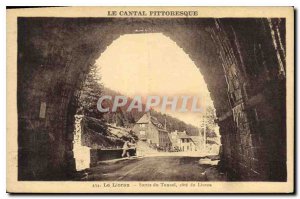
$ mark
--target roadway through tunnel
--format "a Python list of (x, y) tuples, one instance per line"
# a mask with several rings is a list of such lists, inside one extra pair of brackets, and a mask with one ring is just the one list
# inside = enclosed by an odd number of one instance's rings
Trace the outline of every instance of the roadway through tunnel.
[(225, 175), (219, 171), (216, 164), (206, 163), (201, 163), (199, 157), (170, 156), (158, 156), (154, 157), (132, 158), (112, 161), (108, 161), (100, 163), (96, 166), (81, 172), (77, 179), (77, 180), (98, 181), (225, 181), (226, 179)]

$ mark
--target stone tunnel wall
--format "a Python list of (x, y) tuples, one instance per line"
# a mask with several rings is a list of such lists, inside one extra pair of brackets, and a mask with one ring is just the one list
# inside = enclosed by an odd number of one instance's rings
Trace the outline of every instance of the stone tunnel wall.
[(80, 89), (85, 76), (89, 72), (89, 68), (111, 42), (123, 34), (134, 33), (139, 30), (146, 32), (162, 32), (176, 42), (190, 57), (199, 68), (206, 81), (216, 108), (222, 141), (221, 163), (224, 170), (228, 171), (233, 180), (285, 180), (286, 143), (285, 118), (285, 43), (284, 20), (276, 19), (222, 19), (218, 20), (210, 19), (103, 19), (86, 18), (81, 19), (45, 18), (18, 18), (18, 106), (19, 180), (37, 180), (46, 179), (53, 180), (69, 178), (75, 168), (72, 148), (76, 95), (76, 90)]
[[(253, 20), (245, 19), (237, 23), (233, 23), (228, 19), (221, 21), (216, 19), (216, 27), (211, 30), (216, 46), (218, 46), (219, 55), (222, 61), (228, 87), (228, 98), (232, 111), (218, 118), (221, 129), (223, 149), (222, 159), (226, 170), (231, 172), (231, 177), (235, 180), (259, 180), (282, 181), (286, 181), (286, 137), (285, 116), (286, 112), (285, 93), (285, 71), (283, 63), (285, 63), (285, 54), (281, 59), (278, 55), (281, 51), (274, 46), (274, 42), (279, 42), (279, 40), (274, 41), (274, 37), (271, 37), (273, 25), (278, 27), (286, 22), (284, 20), (276, 19), (271, 20), (261, 19)], [(281, 36), (278, 31), (276, 36)], [(284, 30), (280, 33), (284, 35)], [(248, 27), (252, 28), (251, 32)]]

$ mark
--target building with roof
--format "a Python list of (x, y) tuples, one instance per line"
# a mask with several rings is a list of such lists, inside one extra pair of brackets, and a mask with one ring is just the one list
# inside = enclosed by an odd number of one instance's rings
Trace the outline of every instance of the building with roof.
[(181, 132), (175, 131), (170, 133), (170, 139), (172, 143), (172, 147), (174, 150), (185, 151), (199, 151), (199, 148), (198, 143), (199, 145), (198, 138), (200, 136), (191, 136), (187, 135), (185, 131)]
[(149, 143), (151, 145), (159, 148), (168, 149), (171, 147), (171, 142), (169, 137), (169, 133), (166, 129), (166, 126), (163, 126), (155, 117), (151, 116), (150, 112), (147, 112), (137, 121), (132, 130), (138, 136), (139, 140), (145, 141)]

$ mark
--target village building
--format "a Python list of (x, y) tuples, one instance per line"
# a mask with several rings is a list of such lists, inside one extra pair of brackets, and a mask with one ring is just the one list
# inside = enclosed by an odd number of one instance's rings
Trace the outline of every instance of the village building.
[(172, 148), (173, 150), (186, 151), (191, 151), (189, 152), (195, 151), (199, 151), (199, 147), (200, 148), (198, 144), (199, 144), (198, 137), (200, 136), (191, 136), (187, 135), (185, 131), (181, 132), (175, 131), (170, 133), (170, 139), (172, 143)]
[(137, 121), (132, 130), (138, 136), (139, 140), (144, 141), (145, 141), (151, 145), (160, 148), (167, 150), (171, 147), (171, 142), (169, 138), (169, 133), (166, 129), (166, 124), (164, 127), (155, 117), (151, 116), (149, 112), (147, 112)]

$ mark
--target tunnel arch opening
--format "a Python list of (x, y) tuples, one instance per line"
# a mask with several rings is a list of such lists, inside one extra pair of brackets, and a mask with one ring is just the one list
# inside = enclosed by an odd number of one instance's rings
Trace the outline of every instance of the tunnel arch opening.
[[(18, 161), (20, 162), (18, 179), (60, 179), (67, 174), (71, 175), (74, 168), (74, 156), (72, 150), (74, 123), (74, 116), (76, 112), (74, 98), (83, 81), (99, 55), (120, 35), (134, 33), (138, 30), (142, 30), (146, 33), (155, 32), (161, 32), (170, 38), (188, 54), (203, 75), (214, 103), (222, 137), (222, 147), (221, 161), (222, 165), (235, 179), (248, 180), (270, 180), (281, 181), (286, 179), (286, 134), (285, 119), (285, 73), (281, 63), (285, 63), (284, 50), (274, 48), (274, 43), (281, 43), (271, 36), (275, 34), (285, 35), (281, 27), (286, 23), (284, 19), (160, 19), (140, 19), (130, 18), (126, 19), (94, 18), (18, 18), (18, 118), (19, 130), (18, 139), (19, 146)], [(42, 158), (38, 154), (46, 154)], [(262, 162), (263, 167), (257, 166)], [(26, 37), (31, 39), (20, 39)]]
[[(139, 136), (140, 132), (146, 132), (142, 129), (137, 130), (136, 123), (146, 112), (146, 104), (151, 104), (146, 98), (157, 96), (156, 105), (149, 108), (155, 112), (151, 117), (157, 119), (154, 115), (158, 115), (158, 120), (161, 125), (165, 122), (166, 128), (173, 137), (177, 137), (184, 132), (189, 139), (184, 140), (192, 142), (185, 144), (183, 143), (178, 146), (176, 138), (172, 141), (169, 137), (165, 139), (157, 139), (155, 147), (153, 138), (148, 138), (147, 143), (151, 143), (150, 147), (155, 148), (160, 147), (167, 151), (181, 150), (187, 155), (219, 155), (220, 139), (219, 128), (216, 119), (215, 109), (206, 84), (199, 70), (189, 56), (173, 41), (168, 37), (161, 33), (140, 33), (138, 34), (123, 34), (111, 43), (96, 61), (91, 73), (87, 75), (81, 95), (84, 95), (80, 101), (78, 110), (84, 108), (86, 113), (79, 115), (75, 115), (75, 142), (73, 149), (76, 164), (79, 164), (83, 166), (76, 165), (76, 168), (84, 169), (89, 167), (90, 162), (88, 149), (102, 147), (103, 149), (114, 147), (122, 147), (112, 143), (111, 146), (103, 146), (101, 142), (97, 143), (89, 138), (84, 138), (88, 135), (82, 133), (78, 126), (84, 115), (94, 118), (103, 119), (109, 127), (106, 131), (113, 136), (110, 131), (115, 132), (112, 128), (121, 127), (125, 127), (125, 130), (120, 128), (118, 133), (129, 131), (135, 128), (135, 135)], [(122, 112), (96, 113), (90, 110), (96, 108), (97, 99), (91, 96), (97, 94), (99, 99), (102, 96), (108, 94), (114, 98), (117, 95), (124, 95), (128, 100), (126, 104), (118, 108)], [(174, 110), (170, 110), (171, 106), (164, 105), (163, 101), (164, 97), (169, 98), (175, 103)], [(131, 102), (136, 98), (140, 98), (140, 108), (127, 109), (135, 102)], [(91, 100), (85, 96), (89, 95), (93, 98), (88, 108), (85, 101)], [(183, 98), (188, 99), (183, 106)], [(191, 107), (196, 98), (197, 104)], [(168, 123), (165, 115), (163, 114), (168, 114)], [(111, 99), (110, 105), (114, 106)], [(92, 89), (96, 89), (93, 94)], [(197, 105), (201, 108), (196, 109)], [(163, 112), (162, 107), (166, 109)], [(90, 120), (85, 118), (84, 121)]]

